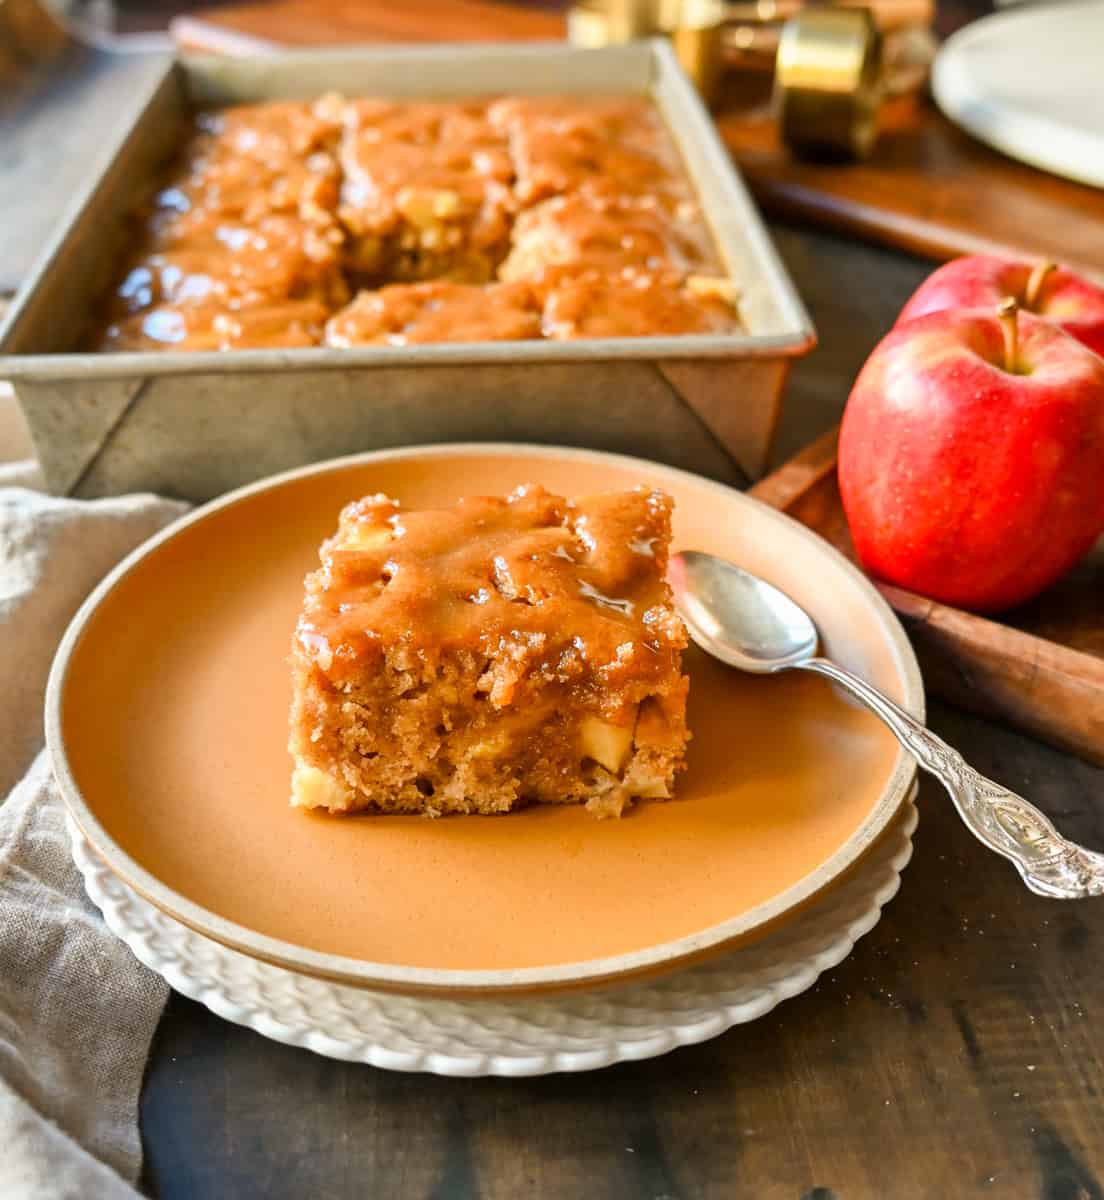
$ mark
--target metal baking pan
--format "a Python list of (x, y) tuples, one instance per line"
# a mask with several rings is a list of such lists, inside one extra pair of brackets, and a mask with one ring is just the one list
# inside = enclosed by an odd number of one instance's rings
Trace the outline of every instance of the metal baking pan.
[[(816, 343), (811, 323), (704, 108), (664, 41), (587, 50), (556, 44), (323, 50), (243, 58), (194, 57), (176, 60), (134, 99), (106, 166), (77, 199), (20, 293), (0, 333), (0, 377), (12, 381), (52, 492), (96, 497), (143, 488), (199, 501), (270, 473), (335, 455), (412, 443), (491, 439), (579, 445), (636, 454), (734, 483), (763, 472), (790, 362)], [(345, 349), (248, 350), (227, 352), (71, 353), (92, 305), (113, 277), (126, 236), (125, 218), (154, 172), (180, 140), (183, 123), (196, 107), (320, 94), (333, 89), (352, 95), (451, 96), (502, 93), (624, 92), (652, 96), (676, 139), (727, 269), (738, 285), (746, 334)]]

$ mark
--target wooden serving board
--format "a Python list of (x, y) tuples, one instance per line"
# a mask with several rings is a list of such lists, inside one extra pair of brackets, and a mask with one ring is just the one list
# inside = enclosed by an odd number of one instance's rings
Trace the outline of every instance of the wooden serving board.
[[(918, 656), (929, 692), (967, 709), (1008, 722), (1052, 744), (1104, 766), (1104, 540), (1080, 566), (1037, 600), (997, 619), (984, 618), (885, 584), (876, 585), (904, 623)], [(804, 523), (856, 562), (856, 558), (840, 499), (836, 471), (838, 428), (831, 430), (750, 490), (750, 494)]]
[(1104, 191), (1074, 183), (1014, 161), (983, 145), (945, 119), (925, 94), (898, 97), (882, 108), (880, 136), (871, 159), (861, 164), (800, 162), (780, 141), (769, 107), (770, 80), (760, 74), (730, 74), (716, 114), (720, 132), (763, 208), (770, 213), (822, 226), (940, 260), (967, 253), (1001, 253), (1055, 259), (1091, 276), (1104, 278)]
[[(770, 75), (749, 70), (729, 72), (716, 112), (719, 129), (763, 208), (769, 213), (835, 229), (941, 260), (961, 253), (1004, 252), (1055, 259), (1104, 279), (1104, 192), (1032, 169), (992, 151), (949, 123), (925, 96), (896, 99), (882, 111), (882, 133), (871, 161), (861, 164), (813, 164), (797, 161), (780, 141), (769, 110)], [(249, 0), (204, 10), (175, 20), (171, 31), (183, 48), (227, 54), (264, 52), (284, 46), (364, 42), (562, 39), (566, 35), (563, 0), (423, 0), (415, 5), (399, 5), (382, 0)]]

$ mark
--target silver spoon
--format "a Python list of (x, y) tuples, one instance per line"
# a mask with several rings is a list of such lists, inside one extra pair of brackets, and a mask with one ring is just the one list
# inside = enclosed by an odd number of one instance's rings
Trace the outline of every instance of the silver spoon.
[(730, 667), (766, 675), (793, 667), (822, 674), (840, 684), (877, 714), (921, 765), (943, 782), (965, 824), (984, 845), (1013, 862), (1030, 890), (1045, 897), (1071, 899), (1104, 894), (1104, 856), (1065, 840), (1046, 816), (1021, 797), (979, 774), (954, 750), (873, 686), (827, 659), (817, 656), (818, 636), (814, 623), (803, 609), (776, 587), (730, 562), (704, 552), (688, 551), (671, 556), (669, 575), (677, 607), (695, 643)]

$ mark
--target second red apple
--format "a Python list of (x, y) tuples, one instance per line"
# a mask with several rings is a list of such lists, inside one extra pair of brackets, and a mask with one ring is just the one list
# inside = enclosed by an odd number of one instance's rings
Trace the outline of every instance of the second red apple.
[(927, 313), (952, 309), (982, 309), (992, 312), (1002, 300), (1011, 297), (1023, 308), (1059, 325), (1098, 354), (1104, 355), (1104, 289), (1064, 267), (994, 256), (967, 256), (952, 260), (929, 276), (904, 307), (897, 321), (899, 325)]

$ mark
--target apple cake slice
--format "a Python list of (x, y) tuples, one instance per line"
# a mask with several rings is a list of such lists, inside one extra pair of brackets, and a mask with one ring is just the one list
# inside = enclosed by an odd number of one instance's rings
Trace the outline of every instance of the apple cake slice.
[(483, 102), (393, 102), (373, 98), (345, 102), (345, 128), (338, 152), (343, 174), (339, 215), (348, 236), (346, 252), (348, 268), (361, 283), (408, 282), (438, 278), (471, 283), (490, 281), (507, 250), (513, 203), (513, 170), (504, 136), (490, 126)]
[(686, 634), (665, 581), (672, 501), (665, 493), (645, 488), (568, 500), (529, 484), (505, 498), (473, 497), (442, 511), (407, 511), (385, 495), (368, 496), (344, 508), (336, 534), (321, 547), (321, 567), (307, 577), (305, 600), (292, 645), (293, 700), (291, 714), (292, 804), (335, 811), (500, 813), (531, 803), (583, 803), (597, 816), (619, 815), (634, 798), (667, 798), (684, 760), (688, 680), (680, 671)]

